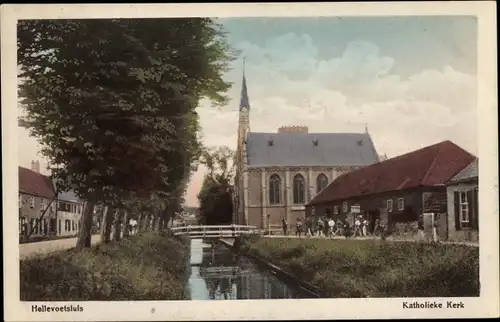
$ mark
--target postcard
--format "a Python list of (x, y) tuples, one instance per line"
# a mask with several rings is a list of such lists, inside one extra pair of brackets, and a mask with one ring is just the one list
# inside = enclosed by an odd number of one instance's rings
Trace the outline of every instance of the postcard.
[(4, 307), (7, 321), (154, 321), (481, 317), (499, 317), (498, 212), (498, 125), (495, 3), (485, 1), (453, 2), (158, 4), (134, 4), (2, 5), (2, 142), (4, 237)]

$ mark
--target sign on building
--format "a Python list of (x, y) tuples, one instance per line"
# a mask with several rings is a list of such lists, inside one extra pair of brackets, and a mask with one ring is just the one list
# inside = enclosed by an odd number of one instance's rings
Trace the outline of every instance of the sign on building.
[(354, 205), (352, 206), (351, 207), (351, 213), (358, 214), (361, 212), (360, 206), (358, 205)]

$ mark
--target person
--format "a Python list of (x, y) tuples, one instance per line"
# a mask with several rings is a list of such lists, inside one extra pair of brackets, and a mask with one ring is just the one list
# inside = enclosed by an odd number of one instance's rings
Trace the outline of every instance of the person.
[(302, 218), (298, 218), (296, 224), (296, 237), (297, 235), (300, 239), (301, 236), (303, 223), (302, 222)]
[(322, 218), (320, 217), (318, 220), (318, 232), (317, 236), (320, 237), (322, 236), (324, 227), (324, 222)]
[(362, 221), (362, 235), (366, 237), (367, 235), (368, 237), (368, 227), (369, 223), (367, 219), (365, 218), (363, 218)]
[(346, 239), (350, 237), (351, 233), (350, 230), (350, 226), (348, 221), (347, 218), (344, 221), (343, 230), (344, 228), (344, 235), (346, 238)]
[(373, 236), (377, 236), (380, 235), (380, 220), (377, 218), (375, 221), (374, 227)]
[(307, 237), (311, 237), (312, 235), (312, 217), (310, 217), (306, 219), (306, 235)]
[(331, 217), (328, 222), (328, 227), (329, 225), (328, 235), (329, 237), (333, 237), (334, 236), (335, 222)]
[(340, 220), (340, 219), (337, 218), (336, 223), (335, 221), (334, 231), (333, 235), (335, 236), (338, 235), (340, 236), (342, 232), (341, 230), (342, 226), (342, 224)]
[(360, 236), (361, 236), (361, 221), (360, 216), (357, 216), (355, 220), (355, 227), (353, 237)]
[(287, 232), (288, 224), (286, 217), (283, 217), (282, 220), (283, 231), (285, 236), (287, 236)]

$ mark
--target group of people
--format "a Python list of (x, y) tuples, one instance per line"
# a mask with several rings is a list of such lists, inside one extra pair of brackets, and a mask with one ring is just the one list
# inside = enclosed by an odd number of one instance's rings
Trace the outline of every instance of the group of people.
[[(373, 235), (382, 235), (383, 229), (378, 218), (376, 219), (371, 230), (370, 229), (370, 223), (368, 219), (361, 215), (357, 215), (352, 225), (347, 219), (341, 220), (339, 218), (335, 218), (324, 216), (319, 217), (315, 221), (313, 217), (305, 218), (298, 218), (296, 222), (295, 233), (296, 236), (301, 237), (303, 233), (305, 236), (330, 237), (338, 236), (353, 237), (363, 237)], [(282, 221), (283, 231), (284, 235), (288, 235), (288, 220), (283, 216)]]

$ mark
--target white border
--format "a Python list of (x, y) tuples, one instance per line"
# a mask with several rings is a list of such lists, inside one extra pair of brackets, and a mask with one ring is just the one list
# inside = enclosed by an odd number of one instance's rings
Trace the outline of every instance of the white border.
[[(391, 318), (490, 317), (499, 316), (498, 180), (497, 120), (496, 37), (496, 9), (494, 1), (458, 2), (338, 3), (209, 4), (89, 5), (81, 4), (59, 5), (5, 5), (1, 6), (2, 92), (2, 143), (4, 251), (4, 306), (6, 321), (77, 321), (200, 320), (276, 319)], [(235, 17), (292, 16), (316, 16), (320, 15), (352, 16), (397, 15), (474, 15), (478, 17), (478, 126), (478, 154), (480, 162), (480, 206), (482, 210), (480, 225), (480, 262), (481, 298), (455, 299), (465, 303), (465, 309), (402, 309), (403, 299), (342, 299), (280, 300), (200, 301), (144, 302), (76, 302), (60, 304), (83, 305), (84, 313), (31, 313), (31, 303), (19, 302), (19, 259), (17, 235), (16, 203), (18, 186), (17, 171), (17, 109), (16, 23), (18, 19), (63, 18), (114, 18), (188, 16)], [(445, 303), (449, 299), (427, 299)]]

